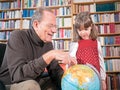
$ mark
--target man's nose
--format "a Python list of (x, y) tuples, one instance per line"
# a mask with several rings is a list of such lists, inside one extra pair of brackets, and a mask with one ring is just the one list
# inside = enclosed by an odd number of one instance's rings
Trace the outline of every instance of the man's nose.
[(53, 27), (55, 28), (52, 28), (52, 32), (55, 33), (57, 32), (57, 28)]

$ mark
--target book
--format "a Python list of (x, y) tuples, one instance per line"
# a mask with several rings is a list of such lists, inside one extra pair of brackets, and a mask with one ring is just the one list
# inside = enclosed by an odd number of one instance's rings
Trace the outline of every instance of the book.
[(105, 11), (115, 11), (115, 3), (104, 3), (100, 4), (96, 4), (96, 12)]

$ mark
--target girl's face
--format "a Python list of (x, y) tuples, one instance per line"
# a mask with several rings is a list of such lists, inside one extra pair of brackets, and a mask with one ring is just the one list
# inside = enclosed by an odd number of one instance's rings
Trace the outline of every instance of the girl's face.
[(78, 31), (78, 33), (81, 38), (85, 40), (90, 39), (91, 27), (91, 26), (87, 28), (81, 27)]

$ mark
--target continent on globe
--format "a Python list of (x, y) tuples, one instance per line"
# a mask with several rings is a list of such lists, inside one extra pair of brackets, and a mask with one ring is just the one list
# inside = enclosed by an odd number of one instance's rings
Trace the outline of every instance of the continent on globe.
[(63, 75), (61, 83), (62, 90), (99, 90), (101, 89), (100, 85), (101, 87), (101, 83), (100, 78), (96, 70), (92, 68), (93, 66), (91, 67), (87, 65), (83, 65), (80, 64), (76, 65), (75, 65), (66, 70)]

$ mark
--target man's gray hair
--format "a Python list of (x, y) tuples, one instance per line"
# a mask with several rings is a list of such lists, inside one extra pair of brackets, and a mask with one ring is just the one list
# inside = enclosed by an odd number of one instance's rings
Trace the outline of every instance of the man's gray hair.
[(53, 13), (53, 12), (50, 8), (44, 7), (38, 7), (33, 15), (31, 19), (31, 25), (33, 25), (34, 20), (36, 20), (40, 22), (42, 21), (43, 13), (45, 11), (47, 11)]

